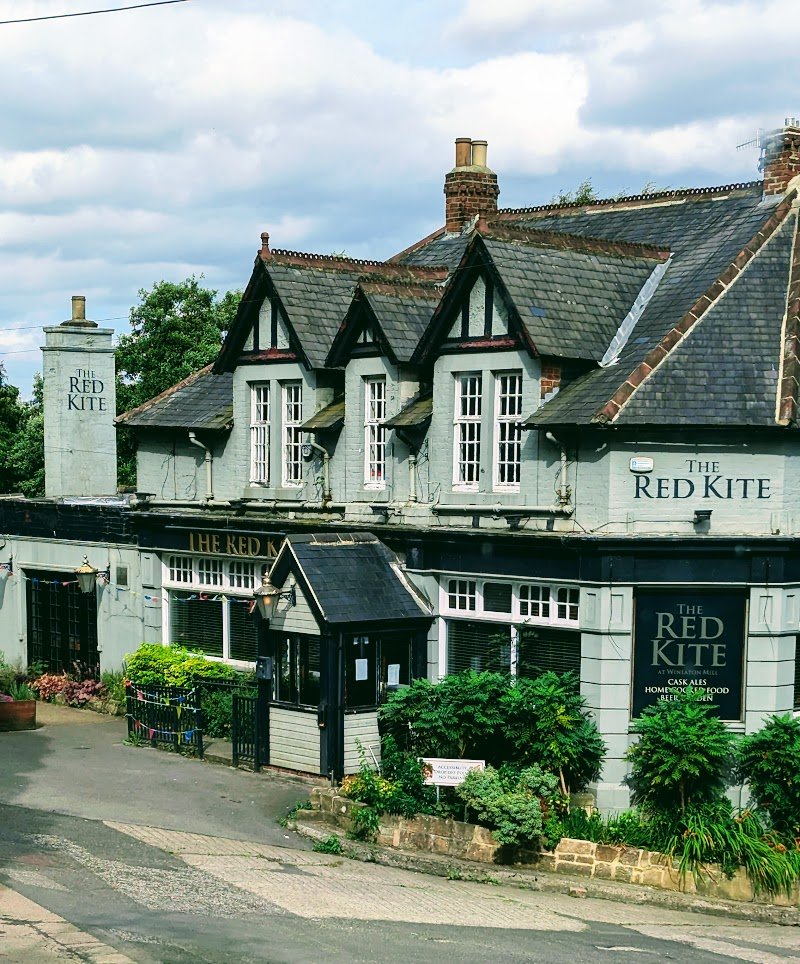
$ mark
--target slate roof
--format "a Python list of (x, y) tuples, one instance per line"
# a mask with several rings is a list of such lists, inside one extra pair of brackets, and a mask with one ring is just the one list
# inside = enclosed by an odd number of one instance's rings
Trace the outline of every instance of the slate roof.
[(645, 283), (661, 260), (652, 257), (622, 256), (609, 251), (592, 253), (564, 248), (553, 248), (485, 237), (484, 243), (536, 349), (541, 355), (600, 360)]
[(623, 408), (614, 424), (621, 425), (652, 424), (689, 425), (706, 424), (724, 426), (761, 425), (774, 427), (779, 374), (781, 336), (796, 217), (791, 217), (734, 285), (640, 387)]
[(393, 566), (398, 562), (388, 548), (371, 533), (344, 533), (327, 532), (309, 535), (290, 535), (280, 550), (270, 574), (276, 585), (282, 585), (292, 565), (291, 555), (299, 568), (301, 578), (307, 585), (328, 624), (382, 622), (431, 619), (430, 613), (404, 583)]
[(407, 265), (426, 266), (443, 266), (453, 269), (457, 267), (470, 240), (471, 235), (467, 233), (453, 234), (438, 233), (396, 255), (391, 260)]
[(343, 424), (345, 417), (345, 401), (343, 398), (335, 401), (324, 407), (307, 420), (301, 426), (302, 430), (311, 432), (328, 429), (337, 428)]
[(139, 406), (117, 417), (116, 423), (135, 429), (158, 428), (176, 428), (214, 430), (230, 429), (233, 421), (233, 374), (228, 372), (213, 374), (209, 365)]
[(405, 404), (398, 414), (385, 421), (385, 427), (390, 428), (418, 427), (422, 425), (432, 417), (433, 409), (433, 399), (431, 393), (419, 393)]
[(290, 323), (312, 367), (323, 368), (334, 338), (350, 304), (359, 276), (358, 266), (354, 265), (352, 271), (335, 268), (328, 269), (312, 266), (299, 267), (267, 261), (266, 267), (285, 309)]
[[(762, 197), (759, 184), (721, 196), (715, 192), (697, 193), (666, 202), (646, 203), (631, 207), (599, 207), (593, 211), (564, 211), (542, 214), (518, 212), (500, 212), (500, 218), (531, 228), (592, 238), (649, 244), (672, 251), (671, 262), (621, 353), (618, 364), (594, 370), (570, 384), (527, 420), (528, 425), (589, 423), (596, 420), (606, 404), (624, 387), (626, 380), (710, 289), (746, 248), (756, 251), (764, 237), (756, 237), (766, 222), (774, 226), (782, 215), (776, 208), (788, 209), (781, 196)], [(785, 275), (774, 282), (785, 291), (787, 280)]]
[(409, 362), (442, 296), (443, 288), (401, 284), (387, 284), (362, 282), (360, 286), (397, 361), (403, 363)]

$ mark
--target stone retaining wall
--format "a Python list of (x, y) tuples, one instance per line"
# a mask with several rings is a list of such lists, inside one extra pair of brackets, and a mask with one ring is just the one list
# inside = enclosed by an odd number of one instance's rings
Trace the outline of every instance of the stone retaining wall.
[[(668, 890), (738, 901), (757, 901), (785, 906), (800, 905), (800, 889), (795, 886), (792, 896), (756, 896), (750, 882), (743, 871), (739, 871), (729, 880), (716, 865), (709, 865), (697, 881), (692, 875), (682, 876), (678, 870), (677, 861), (659, 853), (626, 846), (612, 846), (564, 837), (553, 851), (531, 852), (505, 847), (497, 842), (489, 830), (472, 824), (426, 815), (407, 818), (384, 814), (381, 818), (377, 841), (380, 845), (407, 850), (412, 849), (486, 863), (503, 864), (516, 863), (547, 871), (597, 879), (618, 881)], [(328, 821), (345, 831), (352, 830), (351, 811), (364, 806), (329, 789), (314, 789), (311, 793), (312, 804)]]

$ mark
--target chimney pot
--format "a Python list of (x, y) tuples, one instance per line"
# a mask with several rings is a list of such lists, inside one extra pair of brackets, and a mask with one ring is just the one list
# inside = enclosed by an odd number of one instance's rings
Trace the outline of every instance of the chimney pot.
[(445, 211), (445, 230), (449, 233), (461, 232), (465, 225), (478, 218), (491, 218), (497, 211), (497, 199), (499, 192), (496, 174), (486, 166), (487, 141), (483, 140), (474, 141), (468, 138), (457, 138), (456, 143), (456, 166), (445, 175), (444, 193), (446, 198)]
[(85, 310), (86, 299), (85, 296), (79, 295), (74, 295), (71, 300), (72, 304), (72, 321), (85, 321), (86, 317)]
[(472, 166), (487, 167), (487, 152), (488, 142), (485, 140), (472, 140)]
[(465, 167), (470, 165), (471, 161), (472, 142), (470, 137), (461, 137), (456, 139), (455, 144), (455, 167)]

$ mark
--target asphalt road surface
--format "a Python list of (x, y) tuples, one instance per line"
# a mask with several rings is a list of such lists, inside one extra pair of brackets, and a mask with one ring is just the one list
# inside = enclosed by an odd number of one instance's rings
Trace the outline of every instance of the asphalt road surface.
[(124, 746), (121, 723), (79, 711), (44, 708), (45, 727), (29, 733), (0, 734), (0, 961), (32, 964), (62, 960), (115, 964), (125, 962), (440, 962), (608, 962), (641, 959), (708, 962), (737, 960), (768, 964), (800, 960), (800, 935), (795, 928), (756, 924), (663, 909), (438, 878), (317, 853), (278, 825), (278, 818), (309, 791), (303, 782), (215, 767), (152, 750)]

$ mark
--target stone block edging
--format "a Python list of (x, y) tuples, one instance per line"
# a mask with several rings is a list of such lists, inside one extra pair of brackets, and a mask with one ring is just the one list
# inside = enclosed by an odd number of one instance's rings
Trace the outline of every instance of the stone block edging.
[[(564, 837), (554, 850), (537, 852), (516, 850), (499, 844), (488, 829), (469, 823), (422, 814), (412, 818), (382, 814), (376, 842), (382, 846), (403, 850), (414, 850), (491, 864), (519, 864), (546, 871), (606, 881), (615, 881), (705, 897), (792, 907), (800, 905), (800, 890), (796, 884), (792, 895), (756, 895), (746, 874), (740, 869), (729, 880), (717, 865), (708, 865), (697, 879), (692, 875), (680, 875), (677, 860), (660, 853), (626, 846), (607, 845)], [(339, 795), (335, 790), (316, 788), (311, 791), (311, 801), (329, 822), (347, 832), (352, 829), (351, 812), (365, 805)]]

